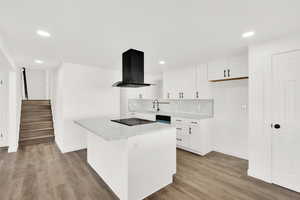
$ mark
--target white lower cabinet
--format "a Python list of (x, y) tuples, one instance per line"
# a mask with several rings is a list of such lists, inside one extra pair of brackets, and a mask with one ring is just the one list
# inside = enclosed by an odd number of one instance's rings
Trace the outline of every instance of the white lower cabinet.
[(172, 119), (172, 125), (176, 126), (177, 134), (177, 147), (200, 155), (205, 155), (211, 151), (209, 126), (210, 120), (211, 119), (196, 120), (184, 119), (174, 118), (176, 119)]
[[(210, 152), (211, 152), (211, 147), (210, 132), (211, 128), (210, 127), (211, 119), (206, 119), (196, 120), (183, 118), (171, 117), (171, 124), (176, 127), (176, 133), (177, 147), (181, 149), (195, 153), (203, 156)], [(142, 113), (128, 113), (126, 117), (133, 117), (150, 120), (155, 121), (156, 115), (152, 114)]]

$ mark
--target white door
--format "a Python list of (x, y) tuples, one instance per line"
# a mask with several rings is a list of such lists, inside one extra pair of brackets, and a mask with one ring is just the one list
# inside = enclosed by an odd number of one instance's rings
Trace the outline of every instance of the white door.
[(272, 177), (273, 183), (300, 192), (300, 113), (300, 50), (282, 54), (274, 55), (272, 59), (272, 74), (273, 78), (272, 91), (272, 114), (273, 118), (272, 139)]
[(47, 93), (48, 87), (46, 79), (47, 79), (46, 74), (46, 70), (27, 69), (26, 72), (27, 82), (28, 96), (29, 100), (40, 100), (47, 99)]

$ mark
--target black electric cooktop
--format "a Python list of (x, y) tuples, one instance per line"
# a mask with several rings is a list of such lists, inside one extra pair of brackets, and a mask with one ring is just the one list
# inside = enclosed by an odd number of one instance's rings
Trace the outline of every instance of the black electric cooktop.
[(112, 120), (110, 121), (122, 124), (129, 126), (133, 126), (147, 124), (154, 123), (157, 121), (153, 121), (137, 118), (125, 118), (127, 119), (122, 119)]

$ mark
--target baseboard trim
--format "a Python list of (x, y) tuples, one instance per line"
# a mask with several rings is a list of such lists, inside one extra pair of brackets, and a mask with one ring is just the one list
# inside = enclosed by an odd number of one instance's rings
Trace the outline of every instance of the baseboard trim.
[(272, 183), (272, 181), (270, 177), (261, 175), (262, 174), (255, 173), (253, 170), (249, 169), (248, 168), (247, 175), (256, 179), (258, 179), (268, 183)]
[(13, 153), (17, 152), (18, 148), (18, 145), (14, 146), (9, 146), (8, 151), (8, 153)]
[(62, 145), (56, 140), (55, 141), (55, 142), (57, 146), (60, 151), (60, 152), (64, 154), (65, 153), (72, 152), (85, 149), (88, 147), (85, 145), (79, 146), (69, 147), (65, 147)]

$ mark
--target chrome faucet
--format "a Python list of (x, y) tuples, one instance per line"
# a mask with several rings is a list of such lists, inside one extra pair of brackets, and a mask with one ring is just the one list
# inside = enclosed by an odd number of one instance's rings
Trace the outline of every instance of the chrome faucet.
[(159, 108), (159, 102), (156, 98), (153, 102), (153, 109), (156, 109), (157, 113), (160, 109)]

